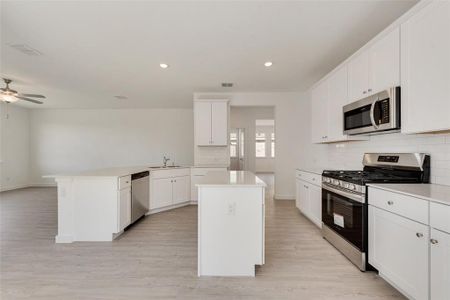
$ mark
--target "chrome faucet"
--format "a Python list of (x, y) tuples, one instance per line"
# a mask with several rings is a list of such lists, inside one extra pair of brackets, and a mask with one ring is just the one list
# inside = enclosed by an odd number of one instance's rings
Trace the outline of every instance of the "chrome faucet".
[(167, 167), (167, 163), (170, 159), (169, 157), (168, 159), (165, 155), (163, 158), (163, 166), (164, 168)]

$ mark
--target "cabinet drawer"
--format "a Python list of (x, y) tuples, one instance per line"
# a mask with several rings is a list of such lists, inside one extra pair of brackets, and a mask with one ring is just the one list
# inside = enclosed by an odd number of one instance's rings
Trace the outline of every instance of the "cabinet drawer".
[(428, 217), (428, 201), (404, 195), (369, 187), (368, 198), (368, 203), (373, 206), (386, 210), (424, 224), (429, 224)]
[(131, 175), (126, 175), (128, 176), (123, 176), (119, 178), (119, 190), (126, 188), (131, 186)]
[(151, 178), (169, 178), (174, 177), (189, 176), (190, 174), (190, 168), (182, 168), (178, 169), (169, 169), (155, 170), (151, 171)]
[(450, 233), (450, 206), (445, 205), (432, 202), (431, 204), (430, 202), (430, 224), (433, 228)]
[(227, 168), (224, 167), (220, 168), (213, 168), (203, 167), (205, 168), (199, 167), (201, 168), (192, 168), (191, 171), (191, 175), (196, 176), (203, 176), (207, 174), (208, 172), (215, 171), (227, 171)]
[(296, 170), (296, 178), (307, 182), (311, 184), (313, 184), (317, 186), (321, 186), (321, 175), (316, 174), (298, 170)]

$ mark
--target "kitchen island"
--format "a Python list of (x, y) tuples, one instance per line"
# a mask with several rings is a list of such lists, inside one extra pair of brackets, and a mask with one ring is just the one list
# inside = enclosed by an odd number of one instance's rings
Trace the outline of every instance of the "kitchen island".
[(255, 276), (255, 265), (264, 265), (265, 190), (266, 184), (253, 173), (246, 171), (220, 171), (218, 172), (210, 172), (197, 184), (198, 190), (198, 276)]

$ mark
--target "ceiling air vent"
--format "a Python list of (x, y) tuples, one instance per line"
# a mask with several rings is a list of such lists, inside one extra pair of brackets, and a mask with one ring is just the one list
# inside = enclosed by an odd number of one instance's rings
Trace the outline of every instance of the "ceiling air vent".
[(229, 88), (233, 87), (233, 83), (222, 83), (222, 85), (221, 83), (222, 87)]
[(23, 44), (11, 44), (10, 47), (26, 55), (33, 56), (39, 56), (43, 54), (39, 51), (27, 45)]

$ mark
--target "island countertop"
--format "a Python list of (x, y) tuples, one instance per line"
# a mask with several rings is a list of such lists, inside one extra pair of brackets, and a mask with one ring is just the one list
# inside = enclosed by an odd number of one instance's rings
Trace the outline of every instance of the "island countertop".
[(212, 187), (216, 186), (219, 187), (223, 187), (230, 186), (228, 187), (239, 186), (255, 186), (266, 187), (266, 183), (263, 181), (253, 173), (248, 171), (213, 171), (208, 173), (204, 177), (200, 179), (196, 186), (199, 187)]

